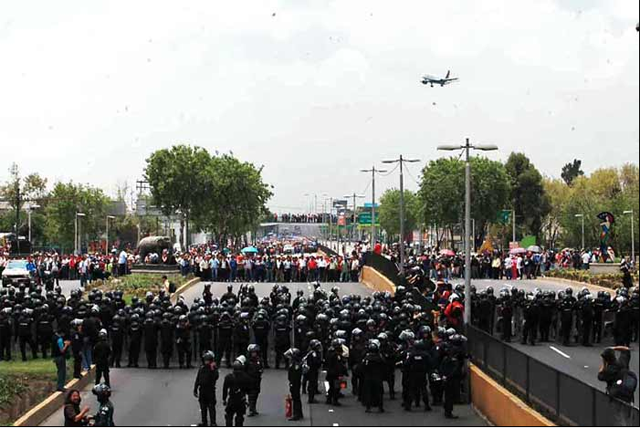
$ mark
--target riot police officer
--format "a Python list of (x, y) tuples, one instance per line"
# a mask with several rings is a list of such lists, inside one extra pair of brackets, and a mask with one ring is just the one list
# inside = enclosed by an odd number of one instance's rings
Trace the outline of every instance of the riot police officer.
[(216, 384), (219, 377), (218, 369), (215, 363), (215, 357), (212, 351), (206, 351), (202, 357), (202, 364), (198, 371), (195, 382), (193, 394), (198, 399), (201, 412), (201, 426), (209, 426), (208, 422), (210, 422), (212, 427), (216, 425)]
[(288, 421), (298, 421), (303, 419), (301, 396), (302, 374), (303, 370), (302, 365), (302, 354), (300, 350), (296, 348), (292, 348), (287, 350), (284, 355), (288, 362), (288, 372), (289, 390), (292, 400), (292, 416)]
[(180, 315), (176, 328), (175, 333), (178, 356), (179, 364), (179, 368), (192, 368), (191, 362), (192, 358), (191, 349), (191, 333), (187, 315)]
[(244, 365), (240, 358), (235, 360), (232, 365), (233, 371), (225, 377), (223, 385), (223, 404), (225, 407), (225, 418), (226, 426), (234, 426), (243, 426), (246, 409), (246, 398), (251, 382), (246, 373)]
[(248, 390), (249, 410), (248, 416), (251, 417), (258, 415), (257, 406), (257, 402), (261, 389), (261, 385), (262, 375), (264, 371), (264, 364), (261, 357), (261, 350), (258, 344), (252, 344), (247, 347), (248, 360), (247, 358), (246, 372), (251, 382)]

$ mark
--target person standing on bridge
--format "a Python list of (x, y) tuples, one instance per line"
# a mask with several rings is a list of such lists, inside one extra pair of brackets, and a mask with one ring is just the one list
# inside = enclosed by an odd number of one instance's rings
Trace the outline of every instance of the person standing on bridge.
[(209, 426), (208, 421), (212, 426), (216, 426), (216, 384), (219, 378), (219, 373), (215, 361), (215, 357), (212, 351), (206, 351), (203, 355), (202, 359), (203, 363), (197, 374), (194, 386), (194, 396), (198, 399), (201, 412), (201, 422), (200, 426)]

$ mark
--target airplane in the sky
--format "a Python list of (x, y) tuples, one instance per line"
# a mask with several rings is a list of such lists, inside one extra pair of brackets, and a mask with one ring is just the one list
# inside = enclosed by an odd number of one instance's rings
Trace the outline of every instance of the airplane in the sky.
[(438, 78), (433, 76), (427, 75), (423, 76), (422, 83), (425, 85), (430, 84), (432, 88), (435, 85), (439, 85), (442, 87), (455, 81), (460, 80), (457, 78), (452, 78), (450, 77), (451, 73), (449, 70), (444, 78)]

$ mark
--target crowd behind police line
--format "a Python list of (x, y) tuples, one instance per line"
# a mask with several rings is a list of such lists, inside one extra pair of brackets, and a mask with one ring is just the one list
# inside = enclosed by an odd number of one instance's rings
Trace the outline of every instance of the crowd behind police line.
[[(109, 370), (114, 367), (138, 367), (142, 364), (149, 368), (190, 367), (210, 350), (213, 356), (213, 365), (239, 368), (238, 361), (249, 380), (238, 394), (248, 397), (249, 416), (256, 416), (262, 370), (274, 363), (277, 370), (282, 366), (289, 369), (294, 401), (294, 419), (301, 418), (300, 393), (296, 394), (296, 366), (300, 372), (299, 392), (307, 394), (311, 404), (319, 394), (320, 371), (325, 370), (329, 389), (326, 394), (326, 403), (337, 406), (346, 391), (342, 389), (346, 378), (350, 377), (351, 391), (369, 412), (374, 408), (384, 411), (384, 382), (391, 400), (396, 398), (395, 383), (396, 368), (400, 368), (402, 375), (402, 405), (407, 411), (416, 405), (430, 411), (432, 405), (444, 405), (445, 416), (453, 418), (453, 405), (459, 398), (466, 352), (465, 339), (459, 332), (463, 313), (462, 296), (451, 292), (441, 307), (425, 308), (419, 305), (406, 287), (398, 287), (396, 294), (378, 292), (369, 297), (352, 295), (340, 296), (336, 286), (328, 292), (315, 282), (313, 292), (307, 296), (300, 290), (293, 298), (286, 285), (274, 285), (270, 296), (259, 299), (253, 285), (241, 285), (236, 291), (230, 283), (227, 292), (215, 297), (209, 284), (205, 284), (203, 293), (188, 306), (182, 297), (174, 304), (163, 290), (157, 296), (149, 292), (145, 299), (132, 298), (128, 306), (121, 291), (110, 292), (73, 290), (67, 300), (58, 287), (45, 293), (40, 287), (3, 288), (0, 292), (0, 339), (2, 360), (10, 360), (19, 348), (19, 358), (58, 357), (55, 345), (62, 339), (69, 344), (69, 357), (73, 359), (74, 377), (81, 377), (81, 369), (96, 363), (96, 384), (103, 382), (110, 387)], [(232, 421), (241, 422), (241, 415), (234, 410)]]

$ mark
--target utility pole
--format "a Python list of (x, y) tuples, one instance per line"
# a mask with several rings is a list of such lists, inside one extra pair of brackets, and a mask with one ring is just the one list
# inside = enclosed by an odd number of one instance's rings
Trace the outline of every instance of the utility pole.
[(355, 239), (355, 227), (357, 223), (357, 212), (356, 214), (357, 206), (357, 200), (358, 198), (362, 198), (366, 197), (363, 195), (359, 195), (355, 193), (351, 194), (353, 195), (346, 195), (343, 197), (348, 198), (353, 198), (353, 214), (352, 225), (351, 238), (353, 242)]
[(389, 164), (398, 163), (400, 170), (400, 273), (404, 274), (405, 246), (405, 235), (404, 226), (405, 220), (404, 209), (405, 211), (404, 202), (404, 184), (403, 173), (404, 163), (416, 163), (420, 161), (419, 159), (405, 159), (401, 154), (398, 159), (381, 161), (385, 164)]
[(467, 327), (470, 323), (471, 319), (471, 247), (470, 242), (471, 216), (471, 178), (470, 151), (473, 149), (483, 151), (494, 151), (498, 149), (496, 145), (472, 145), (468, 137), (463, 145), (443, 145), (438, 147), (438, 150), (451, 151), (463, 150), (465, 154), (465, 271), (465, 287), (464, 322)]
[(632, 210), (628, 210), (623, 212), (624, 215), (630, 215), (631, 217), (631, 258), (635, 268), (636, 257), (635, 254), (635, 240), (634, 219), (634, 211)]
[(376, 201), (376, 196), (375, 177), (376, 173), (386, 173), (388, 170), (382, 170), (376, 169), (375, 165), (369, 170), (364, 169), (360, 172), (367, 173), (372, 173), (372, 192), (371, 215), (372, 220), (371, 227), (371, 246), (374, 247), (376, 240), (376, 223), (375, 219), (376, 207), (375, 209)]

